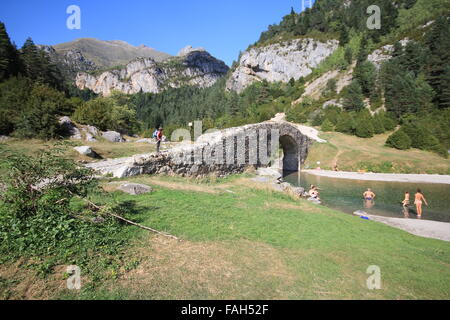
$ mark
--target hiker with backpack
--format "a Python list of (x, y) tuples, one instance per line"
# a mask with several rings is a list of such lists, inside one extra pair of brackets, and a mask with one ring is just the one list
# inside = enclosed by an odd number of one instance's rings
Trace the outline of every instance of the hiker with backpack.
[(158, 155), (160, 152), (160, 148), (161, 142), (163, 138), (163, 129), (161, 126), (154, 134), (154, 135), (156, 139), (157, 151)]

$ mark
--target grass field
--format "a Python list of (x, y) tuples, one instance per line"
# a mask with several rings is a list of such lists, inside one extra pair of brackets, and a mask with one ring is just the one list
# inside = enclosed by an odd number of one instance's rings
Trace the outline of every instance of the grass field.
[(352, 136), (334, 132), (320, 134), (322, 138), (328, 141), (324, 144), (315, 143), (310, 150), (305, 166), (312, 168), (317, 167), (318, 160), (322, 169), (332, 169), (336, 162), (340, 170), (347, 171), (353, 171), (364, 170), (376, 172), (393, 173), (418, 173), (441, 174), (450, 174), (450, 159), (446, 159), (434, 153), (413, 149), (406, 151), (397, 150), (384, 145), (390, 133), (378, 135), (369, 139), (364, 139)]
[[(91, 299), (450, 299), (450, 246), (445, 242), (417, 237), (382, 224), (361, 219), (276, 192), (253, 182), (244, 175), (220, 180), (200, 181), (178, 178), (145, 176), (127, 180), (154, 186), (154, 193), (133, 197), (114, 190), (119, 181), (105, 182), (103, 187), (121, 201), (129, 201), (133, 208), (128, 217), (144, 225), (168, 232), (181, 238), (181, 242), (153, 234), (135, 227), (125, 227), (124, 236), (130, 241), (121, 264), (102, 266), (106, 271), (101, 278), (89, 272), (83, 279), (83, 289), (78, 294), (65, 290), (64, 266), (58, 266), (43, 280), (34, 271), (20, 266), (27, 265), (25, 260), (0, 266), (0, 293), (3, 298), (16, 299), (26, 298)], [(382, 289), (373, 291), (366, 288), (367, 268), (372, 265), (380, 266), (382, 274)]]

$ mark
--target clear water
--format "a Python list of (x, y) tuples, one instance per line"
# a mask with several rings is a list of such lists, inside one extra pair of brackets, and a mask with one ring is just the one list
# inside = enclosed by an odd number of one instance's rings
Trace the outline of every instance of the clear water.
[[(323, 205), (348, 213), (352, 213), (358, 210), (362, 210), (370, 214), (391, 217), (417, 219), (416, 209), (414, 203), (414, 198), (417, 188), (420, 188), (428, 202), (429, 206), (423, 205), (423, 210), (422, 219), (446, 222), (450, 222), (450, 185), (446, 184), (404, 183), (340, 179), (325, 177), (321, 177), (305, 173), (292, 173), (285, 176), (284, 180), (294, 185), (304, 187), (307, 191), (311, 185), (317, 185), (320, 189), (320, 195)], [(363, 199), (363, 193), (370, 187), (377, 195), (372, 207), (367, 205)], [(411, 204), (407, 213), (403, 209), (401, 203), (403, 201), (405, 191), (410, 191)]]

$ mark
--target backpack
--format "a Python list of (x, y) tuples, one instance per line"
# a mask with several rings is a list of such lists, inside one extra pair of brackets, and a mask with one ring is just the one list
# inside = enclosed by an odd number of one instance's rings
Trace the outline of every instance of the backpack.
[(154, 138), (157, 138), (158, 132), (158, 130), (157, 130), (153, 133), (152, 137)]

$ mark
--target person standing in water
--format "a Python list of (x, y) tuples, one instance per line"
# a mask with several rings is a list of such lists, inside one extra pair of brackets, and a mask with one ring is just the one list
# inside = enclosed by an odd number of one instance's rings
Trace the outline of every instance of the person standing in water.
[(425, 203), (428, 207), (428, 204), (423, 194), (422, 193), (421, 189), (417, 189), (417, 193), (415, 195), (415, 201), (414, 203), (416, 206), (418, 218), (421, 218), (422, 216), (422, 204)]
[(374, 207), (375, 203), (374, 204), (374, 200), (376, 196), (376, 195), (370, 188), (363, 194), (364, 200), (364, 205), (366, 209), (370, 209)]
[(363, 196), (366, 201), (373, 201), (375, 199), (376, 195), (370, 188), (365, 192), (364, 192)]
[(407, 191), (406, 190), (404, 200), (402, 202), (403, 207), (406, 208), (410, 205), (410, 193)]
[(407, 191), (406, 190), (404, 200), (402, 202), (403, 209), (403, 213), (405, 217), (405, 218), (409, 218), (409, 208), (408, 208), (410, 204), (410, 193)]

